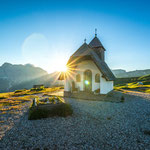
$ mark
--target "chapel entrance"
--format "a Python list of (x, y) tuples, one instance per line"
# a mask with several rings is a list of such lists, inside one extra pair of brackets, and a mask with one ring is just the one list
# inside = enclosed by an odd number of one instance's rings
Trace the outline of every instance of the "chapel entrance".
[(92, 92), (92, 74), (91, 70), (86, 70), (84, 73), (84, 84), (83, 82), (84, 86), (84, 91), (88, 92)]

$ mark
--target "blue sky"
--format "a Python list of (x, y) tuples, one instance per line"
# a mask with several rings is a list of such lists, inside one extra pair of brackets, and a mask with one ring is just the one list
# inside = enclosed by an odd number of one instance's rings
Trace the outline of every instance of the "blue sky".
[(88, 44), (94, 36), (94, 29), (97, 28), (98, 32), (98, 37), (103, 44), (106, 50), (106, 61), (111, 69), (125, 69), (128, 71), (142, 69), (150, 69), (150, 0), (128, 0), (124, 1), (118, 0), (108, 0), (110, 1), (102, 0), (81, 0), (83, 1), (75, 0), (62, 1), (54, 0), (56, 1), (44, 0), (0, 0), (0, 66), (5, 62), (16, 64), (23, 64), (30, 63), (43, 68), (49, 72), (52, 72), (60, 69), (67, 61), (72, 53), (83, 44), (84, 39), (86, 38)]

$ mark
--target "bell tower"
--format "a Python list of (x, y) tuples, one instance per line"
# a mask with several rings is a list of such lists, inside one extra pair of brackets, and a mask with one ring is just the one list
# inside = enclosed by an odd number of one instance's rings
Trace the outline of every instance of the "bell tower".
[(100, 41), (97, 37), (97, 29), (95, 29), (95, 36), (89, 44), (90, 47), (99, 55), (101, 60), (104, 61), (105, 61), (105, 51), (104, 53), (105, 49)]

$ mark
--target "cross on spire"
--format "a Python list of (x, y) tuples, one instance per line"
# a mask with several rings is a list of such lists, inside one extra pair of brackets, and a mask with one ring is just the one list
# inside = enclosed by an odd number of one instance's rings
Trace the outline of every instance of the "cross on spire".
[(84, 40), (84, 43), (86, 43), (86, 37)]
[(95, 27), (95, 37), (97, 37), (97, 29)]

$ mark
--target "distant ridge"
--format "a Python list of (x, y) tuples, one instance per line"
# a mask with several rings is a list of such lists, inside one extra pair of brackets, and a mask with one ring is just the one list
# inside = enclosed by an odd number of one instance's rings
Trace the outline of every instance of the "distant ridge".
[(120, 69), (114, 69), (116, 70), (112, 70), (113, 74), (118, 78), (123, 78), (136, 77), (140, 77), (141, 76), (150, 74), (150, 69), (140, 70), (138, 70), (126, 72), (126, 70)]

